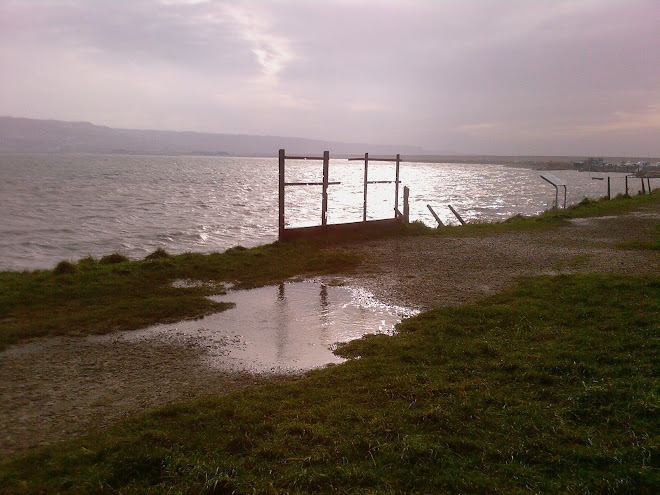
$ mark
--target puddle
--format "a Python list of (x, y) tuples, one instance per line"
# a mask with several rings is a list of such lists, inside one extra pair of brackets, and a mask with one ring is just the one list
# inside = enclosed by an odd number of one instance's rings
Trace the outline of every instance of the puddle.
[(415, 315), (417, 311), (403, 307), (389, 306), (375, 299), (372, 294), (364, 290), (350, 287), (332, 286), (315, 281), (302, 281), (243, 291), (236, 291), (223, 295), (210, 297), (215, 301), (236, 303), (234, 308), (201, 319), (151, 327), (140, 331), (124, 332), (114, 338), (131, 341), (153, 340), (199, 348), (210, 365), (217, 368), (258, 372), (293, 372), (345, 361), (331, 352), (337, 343), (349, 341), (370, 333), (393, 334), (395, 325), (403, 318)]

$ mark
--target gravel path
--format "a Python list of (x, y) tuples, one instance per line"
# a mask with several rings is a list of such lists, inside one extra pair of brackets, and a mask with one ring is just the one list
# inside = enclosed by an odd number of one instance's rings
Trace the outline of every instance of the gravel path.
[(424, 309), (440, 306), (470, 303), (512, 285), (518, 276), (580, 272), (593, 272), (627, 274), (660, 273), (660, 256), (657, 251), (616, 249), (616, 243), (632, 240), (651, 240), (660, 227), (660, 208), (656, 205), (630, 215), (581, 219), (575, 219), (568, 225), (558, 229), (540, 232), (516, 232), (478, 237), (450, 238), (426, 236), (379, 240), (351, 247), (364, 255), (365, 260), (356, 273), (348, 277), (348, 282), (369, 289), (380, 299), (399, 305)]
[[(86, 337), (82, 338), (52, 338), (13, 347), (0, 354), (0, 457), (21, 452), (113, 423), (123, 417), (155, 406), (210, 394), (219, 394), (279, 378), (216, 371), (205, 365), (197, 348), (166, 343), (155, 345), (109, 338)], [(627, 274), (660, 273), (660, 254), (656, 251), (615, 249), (616, 242), (650, 239), (660, 230), (660, 206), (654, 206), (629, 215), (576, 220), (559, 229), (543, 232), (515, 232), (479, 237), (449, 238), (425, 236), (378, 240), (347, 247), (365, 255), (363, 264), (345, 279), (348, 284), (364, 287), (388, 303), (422, 309), (472, 302), (512, 285), (518, 276), (582, 271)]]

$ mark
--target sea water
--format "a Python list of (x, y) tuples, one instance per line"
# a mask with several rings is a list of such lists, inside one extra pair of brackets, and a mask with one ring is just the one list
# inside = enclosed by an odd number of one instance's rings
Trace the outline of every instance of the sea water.
[[(34, 154), (12, 155), (0, 155), (0, 270), (49, 269), (63, 259), (74, 261), (87, 256), (99, 257), (117, 251), (131, 258), (140, 258), (161, 247), (171, 253), (220, 251), (239, 244), (247, 247), (276, 241), (278, 232), (278, 158), (242, 158), (228, 157)], [(403, 163), (400, 167), (399, 207), (402, 203), (402, 185), (410, 187), (410, 217), (435, 227), (435, 222), (426, 205), (430, 204), (444, 223), (457, 223), (447, 206), (451, 204), (465, 220), (499, 221), (516, 214), (535, 214), (553, 206), (555, 189), (542, 180), (538, 171), (497, 165)], [(331, 159), (329, 179), (342, 184), (329, 186), (328, 223), (362, 221), (364, 162)], [(288, 227), (315, 225), (321, 222), (321, 186), (293, 186), (286, 189), (285, 219)], [(568, 205), (586, 197), (597, 198), (607, 194), (607, 180), (594, 180), (604, 175), (567, 170), (552, 172), (568, 184)], [(373, 184), (368, 186), (367, 219), (392, 218), (394, 213), (394, 184)], [(323, 165), (318, 161), (287, 160), (286, 182), (321, 182)], [(394, 180), (394, 163), (370, 162), (369, 180)], [(611, 174), (613, 195), (625, 191), (624, 174)], [(640, 180), (630, 180), (631, 192), (638, 192)]]

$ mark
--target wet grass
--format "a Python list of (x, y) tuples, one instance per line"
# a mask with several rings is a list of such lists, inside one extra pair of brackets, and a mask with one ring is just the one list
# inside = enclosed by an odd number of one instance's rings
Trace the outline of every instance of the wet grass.
[(0, 464), (0, 483), (3, 493), (237, 493), (656, 493), (660, 483), (658, 414), (660, 410), (660, 277), (567, 276), (528, 278), (517, 287), (471, 306), (436, 309), (403, 322), (396, 337), (372, 336), (343, 346), (339, 353), (359, 359), (315, 372), (296, 382), (251, 389), (236, 394), (168, 406), (129, 419), (117, 425), (68, 442), (54, 445)]
[[(238, 247), (216, 254), (187, 254), (172, 256), (160, 249), (140, 261), (131, 261), (119, 254), (111, 254), (98, 260), (88, 257), (74, 263), (67, 261), (60, 262), (54, 269), (29, 272), (0, 272), (0, 350), (20, 341), (42, 336), (99, 334), (119, 330), (131, 330), (158, 323), (172, 322), (188, 318), (195, 318), (226, 309), (227, 305), (211, 301), (204, 296), (223, 292), (222, 282), (234, 283), (238, 287), (252, 287), (281, 281), (298, 274), (330, 273), (350, 269), (360, 261), (355, 255), (339, 250), (324, 250), (309, 242), (298, 242), (287, 244), (277, 243), (250, 249)], [(197, 287), (176, 288), (171, 285), (176, 279), (190, 279), (207, 282)]]

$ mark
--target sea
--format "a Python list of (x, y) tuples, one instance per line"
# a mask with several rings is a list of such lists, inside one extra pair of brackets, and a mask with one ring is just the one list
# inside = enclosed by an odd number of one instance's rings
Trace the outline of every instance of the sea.
[[(210, 253), (239, 245), (249, 247), (276, 241), (278, 233), (278, 158), (61, 154), (0, 154), (0, 270), (31, 270), (52, 268), (61, 260), (75, 261), (88, 256), (98, 257), (117, 252), (133, 259), (140, 259), (159, 248), (173, 254), (188, 252)], [(501, 165), (401, 162), (400, 170), (399, 208), (402, 204), (403, 185), (410, 189), (410, 218), (432, 226), (438, 225), (426, 205), (430, 205), (445, 224), (457, 224), (458, 220), (449, 209), (449, 204), (467, 221), (500, 221), (517, 214), (532, 215), (554, 207), (556, 189), (539, 176), (544, 172)], [(364, 161), (330, 159), (328, 180), (340, 183), (329, 187), (328, 224), (362, 221), (364, 192)], [(309, 226), (321, 224), (321, 185), (286, 187), (285, 218), (287, 227)], [(574, 204), (586, 197), (597, 198), (607, 195), (607, 180), (604, 174), (561, 170), (551, 172), (567, 184), (567, 204)], [(369, 184), (367, 198), (367, 219), (393, 218), (394, 214), (395, 186), (391, 183)], [(322, 162), (308, 160), (286, 160), (286, 182), (322, 182)], [(395, 164), (387, 162), (369, 162), (368, 181), (394, 181)], [(610, 177), (612, 196), (625, 191), (625, 174), (612, 173)], [(630, 180), (630, 191), (635, 194), (641, 187), (640, 180)]]

